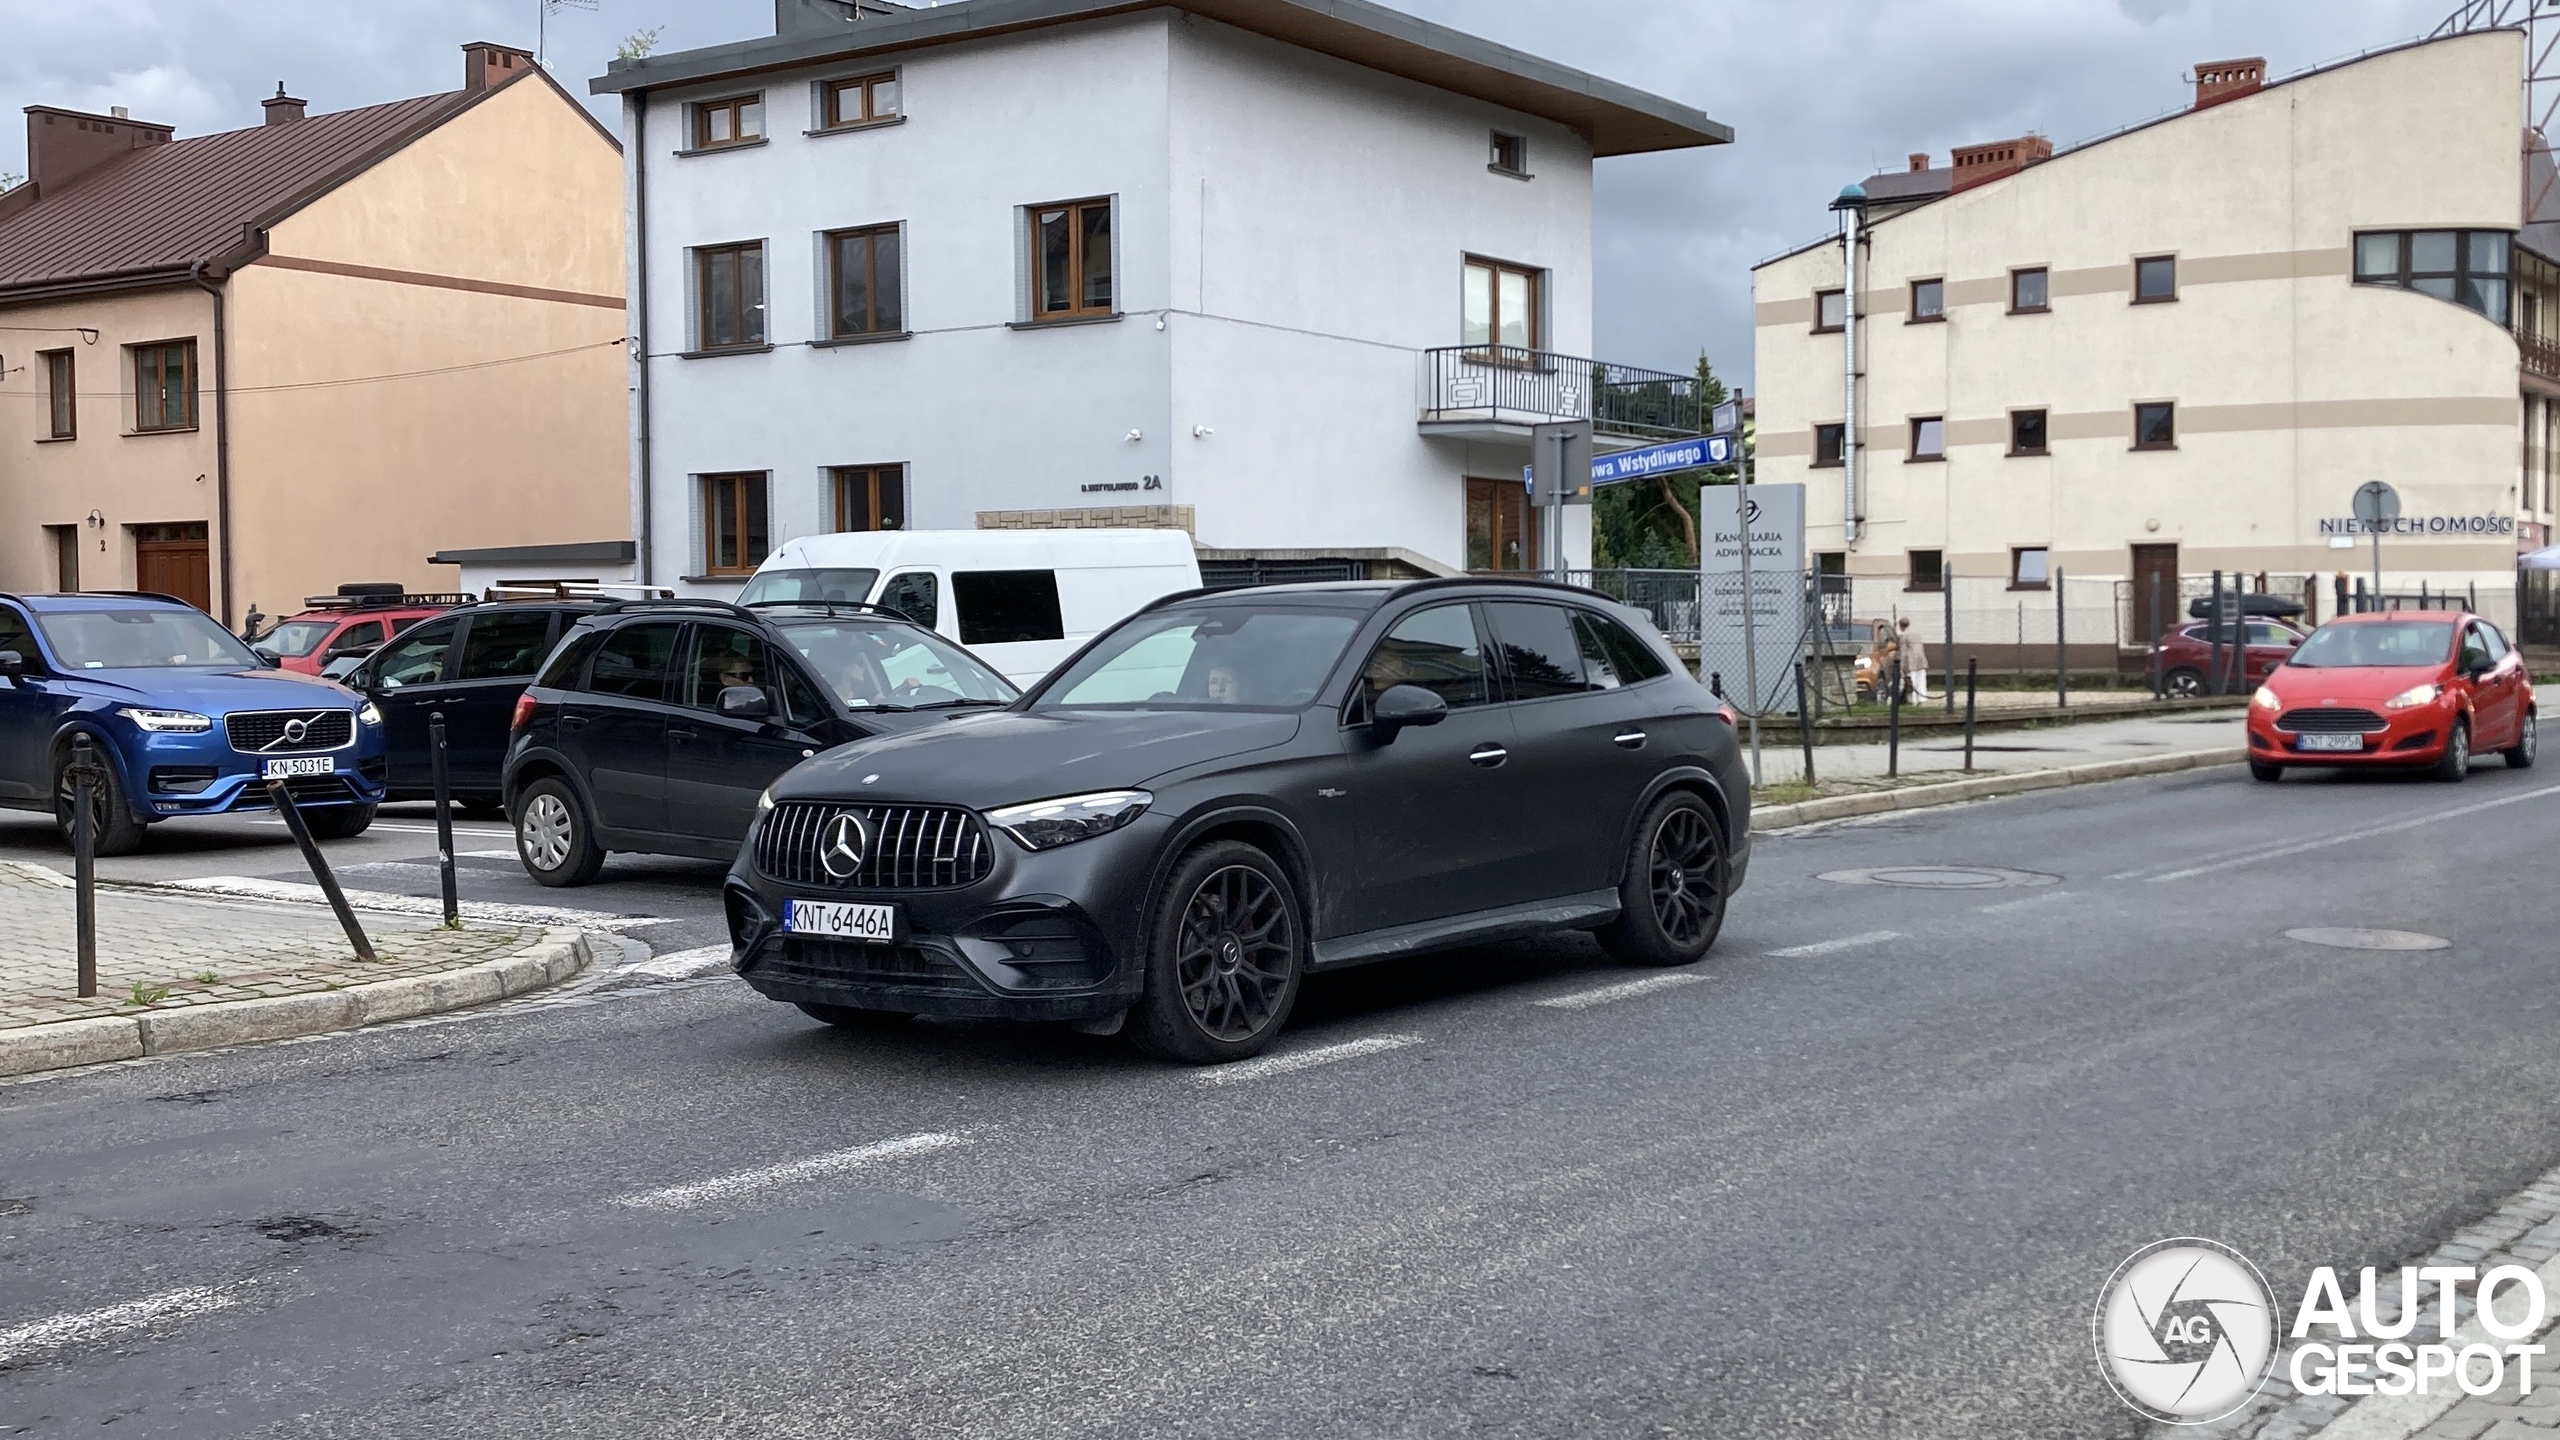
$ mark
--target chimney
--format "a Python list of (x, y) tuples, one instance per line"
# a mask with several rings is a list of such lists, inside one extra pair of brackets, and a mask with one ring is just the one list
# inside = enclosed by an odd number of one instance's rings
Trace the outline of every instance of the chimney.
[(471, 92), (493, 89), (533, 66), (532, 52), (491, 42), (472, 42), (463, 46), (465, 65), (463, 90)]
[(1930, 156), (1928, 152), (1911, 152), (1908, 157), (1909, 170), (1913, 173), (1926, 172), (1930, 167)]
[(2197, 110), (2256, 92), (2263, 87), (2266, 63), (2263, 56), (2226, 61), (2198, 63), (2194, 68), (2195, 94), (2192, 109)]
[(1955, 147), (1951, 152), (1952, 179), (1949, 193), (1960, 192), (2016, 172), (2028, 165), (2050, 158), (2053, 152), (2052, 142), (2040, 136), (2030, 135), (2015, 139), (1971, 146)]
[(131, 120), (120, 115), (102, 116), (38, 105), (26, 107), (27, 125), (28, 183), (23, 188), (33, 193), (56, 192), (131, 151), (167, 142), (174, 135), (173, 127)]
[(266, 125), (273, 126), (304, 120), (306, 102), (300, 98), (290, 97), (286, 92), (283, 82), (279, 80), (276, 95), (262, 102)]

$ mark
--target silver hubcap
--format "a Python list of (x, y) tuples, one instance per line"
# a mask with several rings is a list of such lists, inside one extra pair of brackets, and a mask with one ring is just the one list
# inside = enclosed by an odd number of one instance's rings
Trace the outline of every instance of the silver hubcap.
[(2535, 716), (2528, 714), (2525, 718), (2521, 737), (2520, 752), (2526, 760), (2534, 759), (2537, 740), (2537, 725)]
[(567, 807), (556, 795), (545, 793), (535, 796), (527, 805), (519, 824), (520, 849), (528, 864), (542, 871), (556, 870), (564, 863), (571, 849), (573, 823)]

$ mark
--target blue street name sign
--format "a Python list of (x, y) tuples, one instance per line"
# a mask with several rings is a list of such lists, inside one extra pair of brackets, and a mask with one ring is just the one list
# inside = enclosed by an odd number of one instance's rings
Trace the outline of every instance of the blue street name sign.
[[(1665, 443), (1640, 449), (1593, 455), (1591, 466), (1591, 484), (1595, 487), (1666, 473), (1732, 463), (1738, 450), (1734, 435), (1718, 434)], [(1529, 481), (1531, 470), (1524, 466), (1524, 483)]]

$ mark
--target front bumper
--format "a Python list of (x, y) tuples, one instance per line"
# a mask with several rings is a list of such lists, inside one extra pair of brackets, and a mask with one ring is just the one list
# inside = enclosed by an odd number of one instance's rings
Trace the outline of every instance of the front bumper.
[(2247, 726), (2249, 754), (2253, 760), (2291, 765), (2346, 766), (2394, 766), (2432, 763), (2442, 757), (2455, 722), (2464, 717), (2461, 708), (2442, 700), (2400, 711), (2375, 710), (2384, 722), (2382, 729), (2361, 732), (2362, 747), (2356, 751), (2306, 750), (2302, 742), (2315, 736), (2278, 728), (2278, 716), (2252, 705)]
[[(268, 811), (274, 808), (259, 772), (263, 758), (230, 749), (219, 727), (209, 735), (133, 732), (123, 746), (128, 798), (135, 813), (153, 819)], [(379, 730), (360, 731), (355, 743), (322, 754), (334, 762), (331, 774), (294, 777), (286, 782), (298, 807), (378, 804), (385, 798), (389, 764)]]

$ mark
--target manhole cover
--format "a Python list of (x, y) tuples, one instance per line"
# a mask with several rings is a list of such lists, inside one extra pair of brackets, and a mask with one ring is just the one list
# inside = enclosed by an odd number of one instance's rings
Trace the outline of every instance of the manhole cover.
[(1950, 866), (1903, 866), (1825, 872), (1817, 878), (1835, 883), (1933, 889), (1972, 890), (2037, 887), (2059, 883), (2062, 877), (2044, 873), (1994, 867)]
[(2286, 938), (2313, 944), (2338, 948), (2385, 951), (2417, 951), (2449, 948), (2448, 939), (2419, 933), (2384, 929), (2348, 928), (2303, 928), (2285, 931)]

